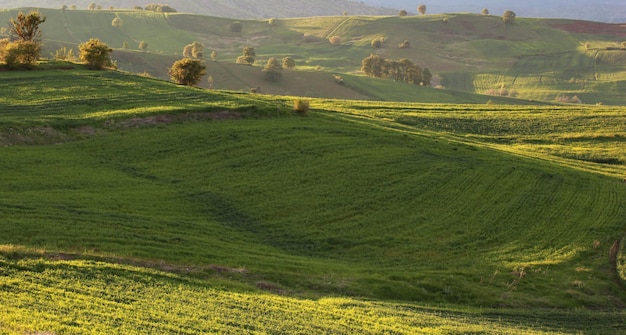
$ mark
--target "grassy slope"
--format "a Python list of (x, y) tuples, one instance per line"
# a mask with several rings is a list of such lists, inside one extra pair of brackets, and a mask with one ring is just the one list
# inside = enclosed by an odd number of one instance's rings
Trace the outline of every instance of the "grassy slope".
[[(229, 28), (232, 19), (176, 14), (165, 15), (130, 11), (62, 11), (46, 9), (48, 20), (45, 25), (45, 42), (49, 51), (73, 46), (92, 37), (98, 37), (117, 50), (114, 55), (122, 69), (138, 73), (146, 72), (167, 80), (166, 70), (181, 53), (184, 46), (196, 40), (205, 44), (207, 58), (211, 51), (216, 51), (221, 62), (232, 64), (244, 46), (255, 46), (258, 56), (254, 76), (242, 68), (230, 67), (230, 71), (222, 71), (224, 66), (209, 70), (217, 88), (247, 90), (251, 87), (267, 86), (266, 93), (279, 93), (287, 91), (293, 94), (323, 97), (350, 98), (361, 95), (377, 99), (401, 101), (425, 101), (423, 92), (415, 93), (391, 81), (382, 86), (372, 81), (365, 85), (343, 88), (336, 94), (335, 85), (327, 85), (328, 78), (302, 71), (298, 74), (300, 85), (294, 88), (292, 80), (269, 84), (256, 76), (268, 58), (290, 56), (296, 60), (299, 70), (313, 70), (319, 67), (326, 73), (358, 73), (361, 60), (373, 52), (392, 59), (409, 58), (439, 76), (435, 81), (450, 89), (481, 94), (504, 86), (508, 91), (516, 91), (520, 98), (533, 100), (554, 101), (559, 95), (576, 96), (584, 103), (624, 104), (622, 91), (626, 77), (626, 63), (623, 50), (605, 50), (618, 44), (622, 38), (609, 34), (570, 33), (555, 27), (578, 24), (569, 20), (518, 19), (515, 25), (504, 25), (499, 17), (468, 14), (430, 15), (415, 17), (326, 17), (279, 20), (277, 25), (272, 27), (264, 20), (243, 20), (243, 33), (232, 33)], [(462, 96), (452, 92), (437, 96), (451, 103), (476, 101), (485, 102), (485, 98)], [(386, 37), (385, 47), (376, 51), (369, 46), (374, 37)], [(343, 44), (332, 47), (326, 40), (331, 35), (341, 36)], [(119, 29), (110, 26), (115, 15), (121, 17), (125, 24)], [(149, 44), (148, 52), (138, 52), (138, 43), (143, 40)], [(396, 47), (402, 40), (409, 40), (412, 48), (400, 49)], [(7, 21), (16, 11), (0, 12), (0, 19)], [(124, 41), (129, 43), (130, 50), (120, 50)], [(591, 50), (583, 50), (584, 43), (589, 43)], [(304, 43), (303, 35), (309, 36)]]
[[(99, 288), (102, 273), (122, 291), (111, 295), (119, 308), (150, 314), (123, 293), (132, 273), (160, 284), (153, 291), (140, 284), (135, 290), (146, 293), (145, 300), (169, 290), (172, 281), (185, 292), (199, 285), (219, 285), (248, 292), (254, 283), (289, 296), (318, 297), (336, 295), (474, 306), (551, 307), (621, 307), (626, 298), (606, 254), (624, 230), (626, 188), (611, 176), (624, 165), (593, 165), (597, 173), (589, 173), (589, 163), (555, 159), (536, 148), (508, 145), (506, 135), (558, 143), (554, 136), (572, 139), (572, 134), (598, 134), (604, 129), (618, 139), (624, 134), (621, 109), (582, 118), (590, 110), (562, 109), (579, 117), (553, 118), (553, 110), (539, 107), (525, 114), (512, 107), (417, 105), (313, 100), (314, 113), (307, 117), (284, 117), (288, 99), (197, 90), (117, 73), (72, 71), (3, 73), (1, 84), (20, 88), (0, 97), (2, 143), (13, 146), (2, 148), (0, 206), (3, 218), (0, 230), (3, 259), (0, 296), (11, 308), (0, 320), (15, 332), (46, 328), (61, 333), (101, 318), (80, 312), (101, 290), (86, 292), (77, 284), (60, 291), (66, 277), (82, 276)], [(181, 280), (137, 268), (118, 270), (107, 262), (142, 265), (179, 273)], [(34, 297), (44, 293), (64, 304), (40, 318), (48, 303)], [(184, 300), (170, 308), (184, 309), (176, 323), (198, 313), (186, 308), (197, 303)], [(546, 321), (552, 330), (576, 329), (578, 322), (568, 318), (567, 325)], [(209, 122), (210, 115), (244, 116), (244, 120)], [(19, 289), (26, 278), (39, 278), (37, 273), (47, 274), (31, 289)], [(320, 310), (320, 301), (311, 305), (285, 298), (284, 303)], [(217, 294), (228, 299), (232, 293), (200, 289), (202, 297)], [(577, 152), (579, 146), (564, 142), (561, 153)], [(383, 303), (376, 313), (386, 313), (399, 307)], [(82, 302), (69, 302), (61, 296), (75, 292)], [(553, 126), (544, 132), (531, 130), (544, 121)], [(582, 137), (591, 147), (606, 137)], [(24, 146), (20, 143), (59, 143), (64, 145)], [(140, 328), (126, 316), (118, 322)], [(80, 258), (75, 261), (55, 262), (49, 258)], [(471, 322), (490, 323), (470, 314)], [(612, 328), (592, 321), (588, 327)], [(43, 258), (33, 250), (43, 250), (51, 255)], [(319, 327), (330, 327), (320, 315)], [(402, 320), (384, 321), (397, 327)], [(84, 258), (106, 263), (82, 263)], [(349, 311), (339, 303), (338, 314)], [(20, 319), (31, 326), (19, 329)], [(249, 293), (237, 299), (257, 297)], [(495, 140), (502, 147), (490, 148)], [(620, 148), (620, 142), (605, 145)]]

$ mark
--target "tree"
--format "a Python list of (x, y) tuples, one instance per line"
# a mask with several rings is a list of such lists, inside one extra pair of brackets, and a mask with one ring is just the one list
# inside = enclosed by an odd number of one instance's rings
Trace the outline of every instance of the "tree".
[(426, 67), (423, 71), (421, 84), (424, 86), (429, 86), (431, 85), (432, 75), (429, 69), (427, 68)]
[(512, 10), (508, 10), (504, 12), (503, 17), (502, 17), (505, 24), (514, 24), (516, 16), (515, 12), (511, 11)]
[(255, 60), (254, 58), (256, 55), (254, 48), (247, 46), (243, 48), (243, 51), (242, 55), (237, 58), (236, 63), (239, 64), (244, 64), (251, 65), (253, 64)]
[(124, 41), (122, 45), (122, 48), (126, 50), (129, 49), (129, 43), (126, 41)]
[(203, 58), (204, 46), (200, 43), (196, 41), (194, 41), (194, 42), (185, 46), (183, 50), (183, 56), (186, 58), (192, 58), (199, 59)]
[(46, 17), (41, 15), (38, 11), (32, 11), (27, 15), (25, 15), (20, 11), (15, 19), (10, 19), (10, 34), (12, 38), (24, 41), (33, 42), (40, 44), (42, 36), (39, 26), (46, 21)]
[(139, 42), (138, 47), (140, 49), (144, 51), (148, 49), (148, 45), (147, 42), (146, 42), (142, 40), (142, 41)]
[(407, 40), (405, 40), (400, 43), (399, 42), (398, 48), (403, 49), (410, 48), (410, 42)]
[(4, 50), (4, 60), (11, 69), (20, 66), (29, 67), (35, 65), (39, 57), (41, 50), (41, 44), (42, 34), (39, 26), (46, 21), (46, 17), (35, 11), (31, 11), (27, 16), (20, 12), (17, 17), (10, 19), (10, 36), (15, 41), (11, 42), (7, 41)]
[(67, 10), (68, 6), (64, 4), (63, 4), (61, 8), (62, 11)]
[(278, 21), (278, 19), (276, 18), (271, 18), (268, 20), (268, 24), (273, 27), (277, 25)]
[(178, 84), (192, 86), (196, 84), (200, 81), (201, 77), (206, 74), (206, 66), (199, 60), (192, 59), (188, 58), (184, 58), (175, 62), (174, 62), (168, 72), (172, 80)]
[(485, 9), (482, 9), (481, 14), (486, 16), (490, 14), (489, 10), (487, 8), (483, 8)]
[(290, 57), (284, 57), (282, 61), (282, 66), (285, 68), (290, 69), (294, 69), (296, 66), (295, 60)]
[(211, 54), (211, 58), (213, 62), (216, 62), (218, 58), (218, 55), (216, 51), (212, 51)]
[(362, 60), (362, 65), (361, 70), (367, 75), (371, 77), (380, 78), (383, 76), (384, 66), (385, 61), (379, 56), (372, 54)]
[(79, 45), (79, 50), (80, 52), (79, 57), (81, 61), (85, 62), (90, 69), (96, 70), (100, 70), (104, 68), (113, 66), (110, 56), (110, 53), (114, 51), (106, 45), (97, 38), (93, 38), (88, 41)]
[(417, 8), (417, 11), (423, 15), (425, 15), (427, 8), (424, 4), (420, 4)]
[(403, 9), (399, 11), (398, 14), (400, 17), (404, 17), (408, 15), (408, 12), (404, 9)]
[(91, 2), (88, 6), (88, 10), (93, 11), (97, 8), (97, 4), (93, 2)]
[(382, 47), (385, 39), (384, 37), (375, 37), (371, 42), (371, 46), (374, 48), (378, 49)]
[(115, 17), (112, 21), (112, 26), (116, 28), (121, 28), (123, 25), (123, 20), (119, 17)]
[(143, 7), (139, 6), (140, 5), (135, 5), (134, 7), (133, 5), (133, 10), (143, 10)]
[(269, 58), (265, 66), (262, 71), (265, 75), (266, 80), (271, 81), (277, 81), (281, 79), (282, 77), (282, 70), (283, 68), (281, 62), (273, 57)]
[(625, 41), (621, 43), (621, 48), (622, 50), (626, 50), (626, 41)]

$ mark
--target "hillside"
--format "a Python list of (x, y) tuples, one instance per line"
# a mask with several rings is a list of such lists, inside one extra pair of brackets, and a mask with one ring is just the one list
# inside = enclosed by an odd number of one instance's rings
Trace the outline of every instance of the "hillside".
[[(266, 20), (242, 20), (243, 32), (232, 32), (229, 25), (236, 20), (186, 14), (162, 14), (139, 11), (77, 11), (43, 10), (49, 19), (44, 25), (45, 55), (51, 55), (60, 48), (76, 48), (76, 44), (97, 36), (115, 49), (113, 55), (120, 69), (136, 73), (146, 73), (161, 79), (168, 79), (167, 68), (180, 57), (184, 46), (197, 40), (205, 46), (205, 59), (215, 50), (218, 63), (207, 62), (214, 88), (247, 91), (251, 89), (267, 93), (332, 98), (461, 103), (494, 101), (500, 103), (527, 103), (532, 100), (553, 103), (570, 103), (624, 105), (623, 88), (626, 82), (626, 53), (620, 44), (626, 37), (622, 25), (566, 20), (517, 18), (515, 25), (504, 25), (500, 17), (469, 14), (456, 14), (397, 17), (336, 16), (280, 20), (272, 26)], [(360, 71), (362, 59), (373, 53), (388, 59), (408, 59), (433, 73), (433, 85), (444, 90), (435, 90), (397, 83), (390, 80), (365, 79)], [(296, 60), (296, 70), (283, 70), (284, 80), (272, 84), (264, 80), (261, 69), (270, 57), (281, 59), (288, 56)], [(257, 58), (253, 67), (237, 66), (233, 63), (245, 46), (255, 47)], [(14, 10), (0, 13), (0, 20), (7, 21), (18, 13)], [(382, 48), (372, 49), (371, 40), (385, 37)], [(117, 16), (125, 22), (121, 28), (112, 27), (111, 22)], [(329, 36), (339, 36), (343, 41), (337, 45), (328, 43)], [(331, 75), (344, 76), (344, 86), (337, 85)], [(149, 44), (147, 51), (138, 50), (140, 40)], [(397, 46), (406, 39), (411, 47), (402, 49)], [(207, 87), (209, 82), (204, 78), (199, 85)], [(511, 96), (522, 100), (510, 101)]]
[(0, 137), (1, 149), (0, 237), (0, 324), (9, 335), (35, 332), (74, 333), (82, 330), (175, 333), (283, 332), (378, 333), (385, 331), (406, 334), (446, 332), (501, 334), (562, 334), (580, 332), (622, 334), (626, 295), (621, 285), (623, 236), (626, 213), (625, 161), (626, 115), (621, 107), (539, 107), (384, 103), (313, 99), (308, 116), (293, 115), (290, 106), (293, 98), (203, 90), (117, 72), (90, 72), (73, 65), (52, 63), (43, 71), (0, 73)]
[[(355, 15), (385, 15), (394, 14), (398, 11), (380, 6), (369, 6), (361, 2), (349, 0), (338, 0), (334, 1), (326, 0), (293, 0), (288, 2), (274, 1), (234, 0), (174, 0), (165, 2), (179, 12), (221, 17), (258, 19), (276, 17), (280, 18), (337, 15), (341, 15), (345, 12)], [(89, 0), (74, 1), (70, 4), (62, 0), (44, 0), (40, 1), (28, 0), (0, 0), (0, 8), (40, 7), (58, 9), (65, 5), (69, 6), (74, 5), (79, 9), (86, 10), (93, 1)], [(107, 10), (111, 7), (118, 9), (130, 9), (137, 5), (144, 6), (150, 3), (160, 3), (147, 1), (144, 3), (135, 1), (119, 0), (105, 0), (94, 2), (98, 5)]]

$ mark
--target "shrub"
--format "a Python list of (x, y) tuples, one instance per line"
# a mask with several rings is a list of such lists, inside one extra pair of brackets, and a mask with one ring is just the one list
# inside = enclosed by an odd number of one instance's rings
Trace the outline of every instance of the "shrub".
[(281, 62), (273, 57), (272, 57), (270, 58), (269, 58), (263, 70), (262, 71), (264, 72), (266, 80), (271, 81), (277, 81), (281, 79), (282, 78), (282, 74), (281, 72), (283, 67)]
[(112, 26), (116, 28), (121, 28), (123, 25), (123, 20), (119, 17), (117, 17), (112, 20)]
[(408, 14), (408, 12), (404, 9), (403, 9), (399, 11), (398, 15), (402, 17), (409, 15)]
[(202, 62), (198, 60), (188, 58), (184, 58), (173, 63), (173, 64), (169, 70), (168, 73), (173, 81), (179, 84), (184, 85), (192, 86), (196, 84), (200, 81), (201, 77), (206, 74), (206, 66), (202, 64)]
[(148, 45), (145, 41), (141, 40), (143, 41), (140, 41), (138, 47), (140, 48), (138, 49), (144, 50), (144, 51), (148, 49)]
[(398, 48), (403, 49), (410, 48), (410, 42), (407, 40), (405, 40), (400, 43), (399, 42)]
[(341, 44), (342, 40), (340, 36), (332, 36), (327, 40), (333, 45), (337, 45)]
[(14, 42), (10, 42), (6, 44), (5, 49), (4, 58), (5, 62), (9, 68), (16, 68), (20, 67), (29, 68), (36, 64), (42, 46), (36, 42), (19, 40)]
[(308, 100), (302, 99), (296, 99), (294, 102), (294, 112), (295, 112), (301, 115), (305, 115), (307, 114), (310, 107), (310, 103)]
[(112, 60), (111, 62), (110, 54), (113, 50), (104, 43), (97, 39), (93, 38), (88, 41), (79, 45), (79, 57), (81, 61), (85, 62), (90, 69), (96, 70), (100, 70), (106, 67), (112, 67), (113, 65)]
[(377, 49), (382, 47), (383, 45), (384, 39), (385, 41), (384, 37), (376, 37), (378, 38), (374, 38), (371, 42), (371, 45), (372, 47)]
[(337, 75), (333, 75), (333, 78), (336, 83), (340, 85), (344, 85), (345, 84), (343, 78), (341, 76)]

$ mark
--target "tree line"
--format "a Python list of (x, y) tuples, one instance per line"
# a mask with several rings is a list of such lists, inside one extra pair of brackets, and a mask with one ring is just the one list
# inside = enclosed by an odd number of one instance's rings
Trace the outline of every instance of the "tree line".
[(370, 77), (391, 79), (400, 82), (425, 86), (430, 86), (432, 75), (428, 68), (423, 69), (418, 65), (407, 59), (394, 60), (384, 59), (377, 55), (371, 54), (371, 55), (363, 59), (361, 70)]

